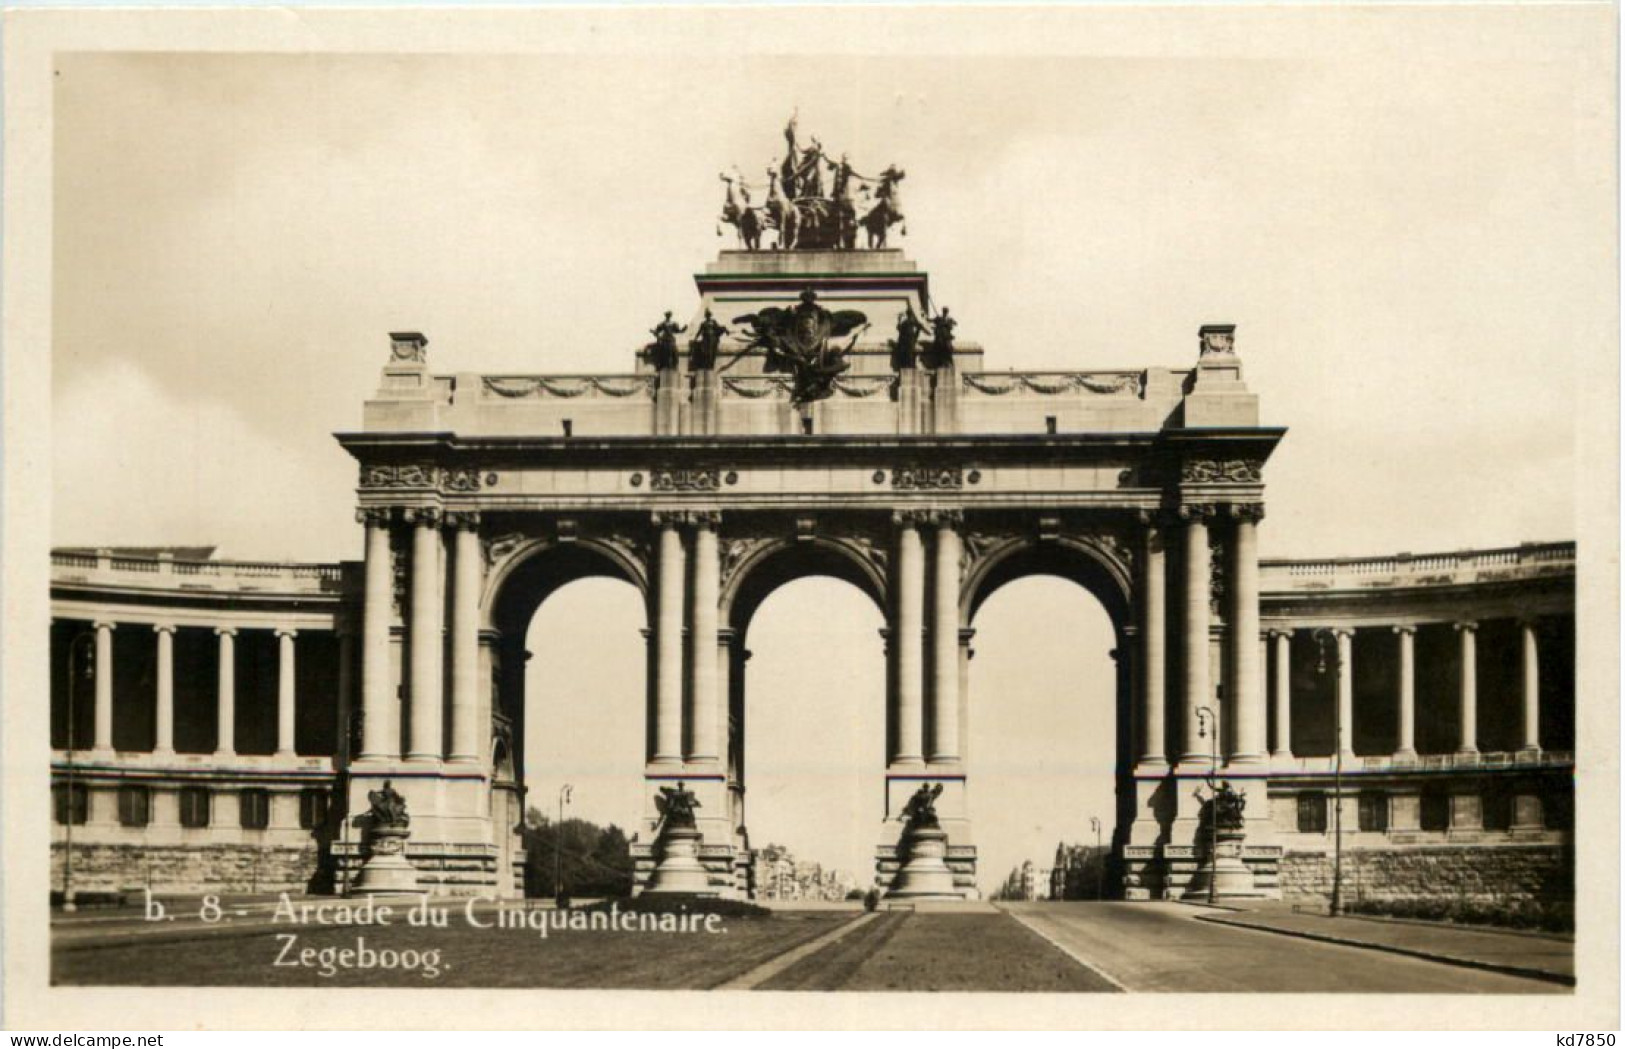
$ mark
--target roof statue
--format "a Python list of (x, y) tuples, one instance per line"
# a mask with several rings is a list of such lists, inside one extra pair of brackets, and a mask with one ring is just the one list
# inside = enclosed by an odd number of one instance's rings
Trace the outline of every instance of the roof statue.
[[(771, 230), (776, 236), (775, 250), (855, 250), (860, 227), (865, 232), (868, 250), (885, 249), (890, 227), (904, 221), (898, 190), (906, 172), (892, 164), (873, 178), (857, 173), (844, 152), (836, 159), (830, 157), (816, 136), (809, 136), (805, 145), (800, 141), (797, 116), (792, 115), (784, 130), (785, 155), (766, 166), (764, 182), (750, 184), (738, 170), (719, 176), (727, 187), (720, 222), (734, 227), (741, 247), (747, 251), (761, 250), (763, 232)], [(760, 206), (753, 203), (751, 190), (766, 191)], [(858, 200), (852, 197), (855, 183)]]

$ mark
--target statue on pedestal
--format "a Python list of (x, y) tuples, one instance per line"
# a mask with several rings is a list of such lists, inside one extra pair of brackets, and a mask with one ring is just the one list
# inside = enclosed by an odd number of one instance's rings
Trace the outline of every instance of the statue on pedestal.
[(888, 345), (891, 350), (891, 363), (894, 370), (900, 371), (915, 368), (919, 350), (919, 340), (924, 328), (912, 310), (912, 306), (908, 305), (904, 313), (899, 314), (897, 320), (897, 337), (893, 340), (888, 340)]
[(714, 320), (711, 311), (706, 309), (702, 322), (697, 327), (694, 338), (689, 342), (689, 366), (691, 371), (711, 370), (715, 367), (721, 340), (728, 330), (725, 326)]
[(395, 894), (420, 892), (417, 872), (406, 855), (405, 844), (410, 835), (409, 826), (410, 821), (404, 797), (393, 788), (391, 781), (386, 780), (381, 788), (368, 792), (369, 810), (365, 817), (363, 848), (366, 859), (351, 890), (352, 894)]
[(936, 316), (930, 319), (932, 330), (932, 338), (926, 352), (922, 355), (927, 366), (933, 369), (948, 367), (952, 365), (954, 349), (954, 331), (958, 322), (950, 317), (948, 309), (944, 306)]
[(710, 876), (699, 858), (703, 835), (696, 825), (695, 813), (701, 803), (680, 779), (675, 787), (661, 786), (655, 800), (660, 819), (655, 834), (654, 849), (658, 862), (644, 891), (652, 894), (717, 895), (719, 891), (712, 887)]
[(952, 899), (964, 898), (956, 886), (953, 873), (946, 863), (948, 834), (940, 827), (935, 805), (944, 788), (942, 783), (922, 784), (904, 805), (898, 817), (905, 824), (897, 846), (899, 869), (888, 892), (888, 897)]
[(679, 349), (676, 336), (686, 331), (686, 325), (681, 325), (672, 321), (672, 312), (667, 310), (662, 321), (650, 330), (655, 339), (644, 348), (644, 355), (658, 372), (677, 367)]

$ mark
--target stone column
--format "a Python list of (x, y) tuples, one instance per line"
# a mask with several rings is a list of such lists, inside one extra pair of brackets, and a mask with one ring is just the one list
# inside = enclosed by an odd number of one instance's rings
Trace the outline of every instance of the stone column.
[(917, 515), (904, 511), (893, 516), (897, 529), (896, 594), (890, 647), (895, 661), (894, 679), (896, 737), (893, 764), (923, 762), (923, 708), (922, 701), (923, 667), (922, 639), (924, 604), (924, 556)]
[(1275, 647), (1275, 691), (1276, 733), (1272, 755), (1276, 761), (1291, 762), (1294, 758), (1291, 746), (1291, 644), (1293, 633), (1290, 629), (1269, 632)]
[(276, 755), (280, 757), (291, 757), (295, 755), (296, 666), (295, 661), (295, 639), (298, 631), (290, 629), (279, 629), (274, 631), (279, 643), (279, 657), (277, 703), (277, 738)]
[(700, 513), (695, 515), (693, 542), (694, 559), (690, 617), (691, 672), (688, 761), (711, 763), (719, 758), (717, 739), (717, 665), (718, 613), (720, 573), (717, 528), (719, 521), (716, 513)]
[(1198, 709), (1212, 702), (1210, 675), (1210, 555), (1205, 507), (1189, 506), (1181, 509), (1180, 514), (1185, 520), (1183, 608), (1183, 667), (1181, 763), (1205, 763), (1209, 756), (1202, 751)]
[(1139, 603), (1141, 627), (1139, 633), (1140, 657), (1140, 765), (1161, 767), (1167, 763), (1166, 728), (1166, 558), (1162, 528), (1149, 514), (1142, 514), (1142, 548)]
[(467, 764), (479, 763), (481, 756), (481, 735), (478, 713), (480, 705), (478, 693), (481, 684), (480, 665), (479, 606), (484, 567), (479, 535), (479, 516), (477, 512), (459, 512), (448, 515), (448, 522), (454, 529), (451, 651), (452, 675), (450, 761)]
[(1345, 760), (1355, 757), (1352, 746), (1353, 730), (1352, 642), (1354, 630), (1346, 629), (1334, 629), (1338, 658), (1338, 672), (1336, 692), (1336, 749)]
[(443, 757), (443, 600), (441, 550), (441, 512), (432, 508), (408, 510), (413, 529), (410, 590), (411, 596), (409, 635), (410, 655), (408, 761), (438, 763)]
[(731, 719), (735, 633), (731, 628), (720, 627), (716, 633), (716, 680), (715, 691), (716, 697), (714, 722), (721, 770), (730, 782), (733, 778), (730, 758), (733, 744)]
[(218, 628), (214, 631), (218, 637), (217, 700), (217, 737), (215, 749), (216, 756), (235, 756), (235, 653), (234, 642), (237, 631), (233, 628)]
[(959, 659), (961, 538), (958, 531), (961, 515), (953, 510), (937, 514), (933, 570), (932, 673), (932, 703), (930, 761), (952, 763), (959, 760)]
[(1476, 626), (1476, 622), (1467, 621), (1454, 624), (1460, 638), (1459, 745), (1456, 753), (1463, 755), (1477, 754)]
[(1263, 507), (1249, 504), (1233, 507), (1235, 519), (1231, 558), (1232, 619), (1229, 632), (1233, 685), (1232, 707), (1233, 721), (1231, 764), (1259, 764), (1265, 760), (1267, 716), (1259, 664), (1259, 578), (1256, 527), (1263, 514)]
[(361, 760), (392, 760), (399, 757), (399, 698), (391, 670), (391, 627), (394, 614), (394, 581), (390, 531), (390, 510), (382, 508), (369, 508), (358, 512), (358, 518), (365, 526), (365, 568), (362, 649), (362, 725)]
[(155, 742), (154, 753), (163, 756), (173, 756), (174, 704), (174, 682), (173, 645), (176, 627), (168, 623), (154, 626), (157, 641)]
[(682, 538), (675, 515), (656, 515), (656, 524), (659, 529), (658, 550), (657, 611), (654, 638), (656, 672), (655, 691), (654, 745), (652, 749), (652, 764), (680, 764), (682, 759), (682, 728), (683, 599), (685, 556)]
[(348, 765), (352, 751), (352, 722), (354, 679), (353, 667), (354, 653), (353, 627), (341, 622), (336, 628), (338, 647), (338, 659), (336, 717), (335, 758), (340, 766)]
[(102, 751), (112, 750), (113, 704), (113, 683), (114, 665), (112, 632), (117, 625), (109, 621), (96, 621), (95, 661), (93, 750)]
[(1409, 625), (1393, 627), (1399, 641), (1399, 711), (1398, 740), (1395, 757), (1415, 757), (1415, 662), (1414, 647), (1416, 627)]
[(1536, 631), (1537, 625), (1533, 619), (1522, 619), (1520, 623), (1522, 662), (1522, 750), (1528, 753), (1538, 753), (1540, 749), (1540, 725), (1538, 640)]

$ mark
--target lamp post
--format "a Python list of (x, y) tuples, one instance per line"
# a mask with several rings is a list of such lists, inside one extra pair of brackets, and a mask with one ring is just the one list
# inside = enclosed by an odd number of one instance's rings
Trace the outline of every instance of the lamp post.
[[(1212, 797), (1216, 792), (1216, 777), (1218, 758), (1218, 743), (1217, 714), (1209, 706), (1203, 705), (1196, 709), (1199, 737), (1209, 739), (1209, 768), (1206, 782)], [(1210, 841), (1208, 903), (1214, 905), (1216, 892), (1217, 830), (1216, 814), (1210, 800), (1209, 811), (1209, 833)]]
[(565, 784), (560, 788), (558, 803), (558, 822), (555, 828), (555, 906), (561, 906), (565, 899), (562, 881), (562, 843), (565, 806), (570, 800), (573, 789), (571, 784)]
[(1096, 837), (1097, 852), (1096, 856), (1097, 866), (1097, 901), (1104, 899), (1103, 885), (1105, 858), (1102, 847), (1101, 832), (1101, 822), (1098, 817), (1090, 816), (1090, 823)]
[[(1334, 775), (1333, 808), (1334, 860), (1332, 887), (1329, 909), (1331, 917), (1341, 914), (1342, 792), (1342, 764), (1344, 727), (1342, 716), (1342, 703), (1339, 696), (1334, 703), (1336, 710), (1334, 717)], [(1328, 668), (1328, 649), (1331, 668), (1340, 678), (1342, 667), (1336, 636), (1332, 630), (1322, 627), (1313, 631), (1318, 651), (1317, 674), (1324, 675)]]
[(65, 837), (63, 891), (63, 911), (68, 914), (76, 911), (75, 891), (72, 886), (73, 870), (73, 827), (75, 819), (75, 777), (76, 745), (75, 723), (76, 719), (75, 686), (77, 678), (76, 657), (81, 649), (81, 642), (94, 641), (94, 631), (82, 631), (70, 639), (67, 658), (66, 764), (65, 773)]

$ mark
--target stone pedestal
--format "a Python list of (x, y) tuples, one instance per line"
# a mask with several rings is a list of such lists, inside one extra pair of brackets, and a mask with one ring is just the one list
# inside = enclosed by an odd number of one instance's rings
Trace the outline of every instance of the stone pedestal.
[(681, 894), (701, 896), (716, 896), (718, 891), (712, 888), (710, 878), (699, 857), (703, 835), (696, 827), (668, 827), (655, 844), (659, 860), (644, 891), (648, 894)]
[(419, 894), (425, 891), (420, 885), (418, 872), (405, 855), (405, 842), (411, 833), (404, 827), (382, 827), (371, 830), (370, 845), (371, 854), (362, 867), (350, 891), (352, 895)]
[(1242, 859), (1242, 848), (1245, 832), (1240, 829), (1226, 829), (1220, 828), (1210, 852), (1188, 883), (1184, 895), (1186, 899), (1205, 900), (1211, 895), (1214, 900), (1260, 898), (1267, 894), (1256, 887), (1252, 871)]
[(938, 826), (909, 827), (902, 836), (898, 847), (901, 866), (887, 894), (887, 899), (960, 899), (961, 894), (956, 887), (953, 873), (946, 861), (948, 834)]

